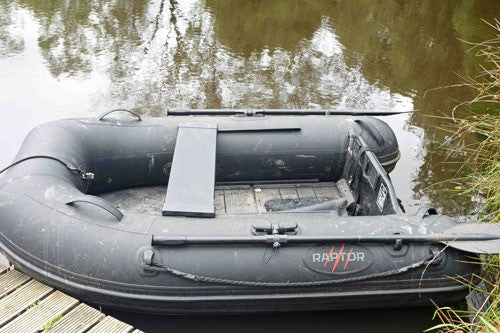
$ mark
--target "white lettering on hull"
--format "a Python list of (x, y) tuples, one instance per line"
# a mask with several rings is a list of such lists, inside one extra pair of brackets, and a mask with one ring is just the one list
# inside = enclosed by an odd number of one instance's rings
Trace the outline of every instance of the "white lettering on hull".
[[(336, 261), (339, 257), (339, 253), (331, 253), (331, 254), (324, 252), (326, 253), (313, 253), (312, 256), (312, 260), (314, 263), (325, 262), (325, 261), (329, 262)], [(352, 252), (348, 253), (344, 252), (340, 254), (340, 261), (343, 262), (347, 260), (351, 261), (352, 262), (361, 261), (365, 262), (365, 253), (363, 252)]]

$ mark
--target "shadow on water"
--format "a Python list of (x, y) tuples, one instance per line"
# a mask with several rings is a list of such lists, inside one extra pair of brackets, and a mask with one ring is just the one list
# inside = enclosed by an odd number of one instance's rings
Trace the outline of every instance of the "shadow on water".
[[(320, 108), (398, 110), (420, 109), (419, 114), (384, 117), (394, 129), (399, 140), (402, 157), (391, 176), (399, 196), (408, 212), (413, 212), (421, 205), (435, 206), (448, 215), (464, 215), (475, 208), (470, 198), (459, 194), (447, 180), (453, 177), (464, 159), (458, 155), (447, 158), (440, 147), (449, 134), (447, 121), (437, 118), (450, 113), (457, 100), (467, 100), (466, 90), (428, 90), (458, 82), (457, 74), (474, 74), (478, 64), (458, 38), (476, 41), (487, 37), (487, 27), (480, 19), (491, 19), (500, 9), (500, 1), (387, 1), (383, 3), (371, 0), (350, 1), (302, 0), (263, 1), (169, 0), (143, 1), (70, 1), (0, 0), (0, 133), (0, 166), (10, 163), (29, 129), (41, 123), (62, 117), (92, 116), (115, 107), (127, 107), (148, 116), (162, 116), (164, 108)], [(118, 315), (123, 319), (133, 321), (136, 326), (159, 331), (165, 327), (186, 331), (259, 330), (294, 331), (306, 321), (308, 329), (324, 331), (341, 328), (373, 331), (375, 326), (384, 327), (383, 331), (418, 331), (430, 325), (431, 310), (401, 309), (226, 317), (162, 317), (135, 315)]]
[(170, 331), (177, 332), (194, 332), (201, 331), (209, 333), (216, 332), (284, 332), (292, 333), (307, 332), (323, 333), (340, 332), (368, 332), (379, 333), (421, 332), (434, 324), (430, 320), (434, 309), (424, 308), (422, 309), (383, 309), (336, 311), (327, 311), (296, 313), (255, 315), (217, 316), (161, 316), (115, 313), (110, 314), (150, 333)]

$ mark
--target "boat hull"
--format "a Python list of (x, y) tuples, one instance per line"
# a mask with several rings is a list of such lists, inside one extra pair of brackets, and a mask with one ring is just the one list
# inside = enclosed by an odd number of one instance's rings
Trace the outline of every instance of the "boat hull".
[[(400, 154), (394, 135), (384, 122), (368, 118), (359, 123), (351, 117), (310, 117), (255, 118), (175, 117), (165, 119), (127, 120), (69, 119), (43, 125), (30, 133), (16, 158), (17, 163), (0, 180), (0, 248), (17, 268), (39, 280), (88, 302), (125, 310), (158, 313), (229, 313), (428, 305), (433, 300), (444, 305), (462, 299), (468, 290), (452, 278), (470, 278), (480, 267), (469, 263), (471, 254), (444, 247), (434, 242), (393, 242), (313, 241), (292, 245), (293, 237), (312, 237), (318, 240), (325, 236), (432, 235), (457, 225), (451, 218), (437, 215), (405, 215), (395, 204), (394, 190), (379, 161), (390, 170)], [(214, 218), (167, 216), (161, 214), (162, 199), (155, 199), (150, 186), (160, 186), (166, 191), (179, 123), (193, 122), (216, 123), (218, 129), (215, 192), (219, 201)], [(225, 241), (209, 244), (185, 244), (181, 242), (155, 242), (154, 238), (173, 239), (180, 237), (224, 237)], [(352, 169), (359, 177), (354, 194), (360, 200), (347, 200), (345, 173)], [(304, 202), (334, 205), (327, 210), (300, 211)], [(268, 204), (274, 202), (273, 192), (282, 206), (297, 205), (299, 210), (273, 211)], [(364, 143), (355, 155), (352, 149), (352, 134)], [(137, 190), (114, 196), (106, 192)], [(251, 242), (236, 243), (231, 239), (245, 239)], [(364, 159), (350, 160), (362, 154)], [(85, 193), (84, 201), (76, 201)]]
[[(160, 294), (154, 291), (144, 292), (130, 292), (115, 290), (114, 286), (103, 283), (98, 286), (91, 286), (84, 280), (80, 283), (69, 280), (61, 274), (50, 274), (45, 267), (39, 267), (24, 260), (10, 251), (4, 251), (5, 255), (16, 267), (32, 277), (89, 303), (125, 311), (162, 314), (196, 314), (259, 313), (297, 311), (336, 310), (371, 308), (406, 307), (430, 306), (434, 304), (450, 305), (463, 300), (469, 291), (466, 285), (458, 283), (451, 283), (448, 277), (438, 278), (422, 283), (415, 281), (376, 282), (366, 286), (354, 286), (354, 288), (339, 288), (335, 290), (322, 290), (318, 287), (311, 290), (288, 290), (281, 288), (267, 289), (258, 293), (245, 293), (240, 291), (236, 294), (230, 294), (227, 287), (221, 287), (214, 293), (213, 289), (205, 294), (198, 288), (191, 291), (182, 296), (171, 296), (168, 292)], [(472, 275), (464, 276), (469, 279)]]

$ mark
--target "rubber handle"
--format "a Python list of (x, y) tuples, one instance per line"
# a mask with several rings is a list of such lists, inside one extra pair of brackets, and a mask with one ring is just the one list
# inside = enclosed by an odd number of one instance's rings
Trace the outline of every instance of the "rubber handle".
[(104, 113), (97, 117), (101, 121), (107, 116), (112, 113), (117, 112), (126, 112), (136, 117), (140, 121), (142, 121), (142, 119), (139, 115), (132, 111), (127, 109), (113, 109), (115, 110), (108, 111)]
[(74, 197), (67, 201), (65, 205), (71, 205), (75, 203), (80, 202), (91, 204), (99, 207), (105, 210), (111, 214), (120, 222), (123, 217), (123, 213), (113, 206), (110, 203), (103, 199), (95, 196), (82, 196), (78, 197)]

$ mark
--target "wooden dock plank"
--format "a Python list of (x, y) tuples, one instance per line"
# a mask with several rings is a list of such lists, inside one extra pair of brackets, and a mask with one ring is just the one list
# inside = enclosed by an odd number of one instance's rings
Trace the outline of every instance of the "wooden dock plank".
[(102, 332), (111, 333), (129, 333), (133, 331), (133, 327), (114, 318), (115, 317), (108, 316), (91, 329), (88, 333), (104, 333)]
[(18, 288), (27, 282), (32, 278), (16, 270), (13, 270), (1, 275), (0, 276), (0, 299)]
[(264, 213), (266, 212), (265, 203), (270, 200), (277, 199), (281, 199), (280, 193), (278, 189), (274, 189), (258, 188), (255, 191), (255, 196), (259, 213)]
[(87, 330), (100, 321), (100, 320), (106, 316), (98, 310), (91, 307), (85, 304), (80, 304), (72, 310), (56, 323), (48, 332), (53, 333), (80, 333), (87, 332)]
[(95, 309), (85, 304), (79, 304), (79, 301), (59, 291), (55, 291), (52, 287), (43, 284), (16, 270), (9, 270), (9, 267), (0, 264), (0, 289), (2, 297), (0, 297), (0, 333), (33, 333), (41, 331), (55, 333), (81, 333), (88, 332), (89, 328), (92, 332), (129, 333), (143, 333), (129, 325), (106, 315)]
[(76, 305), (79, 302), (75, 299), (58, 291), (56, 291), (50, 295), (35, 306), (29, 309), (22, 315), (18, 317), (0, 329), (0, 333), (17, 333), (21, 332), (26, 333), (34, 333), (44, 329), (44, 326), (49, 324), (52, 321), (63, 315)]
[(34, 280), (32, 280), (7, 297), (0, 300), (0, 327), (6, 323), (18, 315), (37, 301), (49, 294), (54, 289)]

